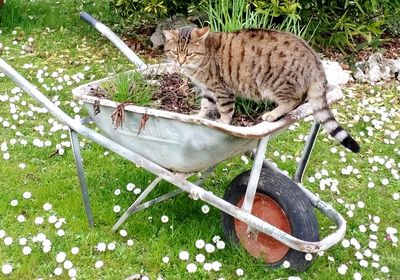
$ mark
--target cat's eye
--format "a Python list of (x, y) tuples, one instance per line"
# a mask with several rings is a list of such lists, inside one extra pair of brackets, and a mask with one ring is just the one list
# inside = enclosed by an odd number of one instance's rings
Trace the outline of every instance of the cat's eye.
[(189, 57), (194, 55), (196, 53), (188, 52), (186, 55)]
[(173, 55), (177, 55), (179, 53), (177, 51), (173, 50), (171, 51)]

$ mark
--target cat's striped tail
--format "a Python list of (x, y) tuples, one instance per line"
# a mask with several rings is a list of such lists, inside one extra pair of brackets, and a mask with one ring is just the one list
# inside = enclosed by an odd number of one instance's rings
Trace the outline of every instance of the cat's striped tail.
[(360, 151), (360, 147), (356, 141), (351, 137), (347, 131), (345, 131), (337, 121), (331, 111), (327, 102), (326, 96), (327, 88), (326, 83), (316, 82), (311, 84), (307, 94), (308, 100), (313, 110), (314, 114), (314, 118), (321, 123), (322, 127), (334, 138), (338, 141), (344, 146), (356, 154)]

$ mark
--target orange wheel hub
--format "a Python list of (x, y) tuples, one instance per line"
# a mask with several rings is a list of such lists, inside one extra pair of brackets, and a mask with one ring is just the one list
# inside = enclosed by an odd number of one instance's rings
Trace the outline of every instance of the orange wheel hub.
[[(266, 263), (274, 263), (283, 259), (289, 250), (289, 247), (263, 233), (259, 232), (255, 238), (247, 234), (247, 224), (234, 218), (234, 223), (236, 234), (240, 242), (251, 255), (257, 258), (263, 258)], [(281, 207), (272, 199), (266, 195), (260, 193), (256, 193), (253, 204), (252, 214), (285, 232), (291, 235), (291, 229), (289, 221)], [(241, 207), (243, 203), (244, 197), (242, 197), (235, 206)]]

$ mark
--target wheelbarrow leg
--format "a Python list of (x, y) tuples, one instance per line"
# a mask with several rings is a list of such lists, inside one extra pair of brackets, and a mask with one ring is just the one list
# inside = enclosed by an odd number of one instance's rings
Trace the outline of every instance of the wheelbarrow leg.
[(141, 194), (135, 201), (128, 209), (120, 218), (115, 224), (112, 228), (112, 231), (115, 232), (126, 220), (131, 214), (139, 205), (149, 194), (157, 185), (162, 179), (159, 177), (157, 177)]
[[(254, 160), (253, 166), (251, 170), (250, 177), (247, 186), (246, 192), (243, 203), (241, 208), (245, 211), (251, 213), (251, 211), (260, 176), (265, 156), (265, 152), (269, 139), (269, 135), (259, 140)], [(249, 226), (247, 230), (248, 234), (252, 234), (256, 235), (256, 232)]]
[[(175, 190), (163, 195), (146, 202), (142, 204), (140, 204), (156, 186), (161, 180), (161, 178), (157, 177), (142, 193), (134, 202), (115, 224), (112, 229), (114, 233), (126, 220), (129, 216), (144, 209), (173, 197), (183, 192), (181, 189)], [(198, 185), (202, 185), (205, 180), (206, 180), (213, 170), (214, 170), (215, 166), (212, 166), (205, 171), (198, 179), (194, 184)], [(182, 178), (186, 178), (191, 176), (188, 174), (181, 174)], [(198, 199), (193, 197), (192, 197), (194, 199)]]
[(73, 152), (79, 180), (81, 192), (88, 222), (90, 226), (90, 227), (94, 227), (94, 223), (93, 216), (92, 212), (88, 195), (88, 191), (87, 184), (84, 172), (82, 159), (81, 155), (80, 150), (78, 135), (76, 132), (71, 129), (70, 130), (70, 135), (72, 147)]
[(316, 121), (314, 121), (309, 133), (306, 144), (305, 144), (302, 155), (295, 173), (294, 178), (293, 178), (295, 182), (300, 183), (301, 183), (302, 179), (303, 176), (307, 165), (318, 134), (320, 128), (320, 124)]

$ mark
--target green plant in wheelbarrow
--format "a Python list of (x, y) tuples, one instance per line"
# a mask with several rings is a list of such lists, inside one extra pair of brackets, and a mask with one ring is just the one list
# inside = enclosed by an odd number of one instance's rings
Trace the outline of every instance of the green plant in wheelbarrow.
[(140, 72), (133, 71), (131, 72), (124, 73), (117, 75), (113, 75), (116, 77), (111, 79), (104, 82), (101, 86), (106, 92), (106, 97), (114, 101), (121, 103), (131, 103), (135, 105), (142, 106), (149, 106), (152, 102), (152, 98), (157, 86), (145, 80), (143, 76)]

